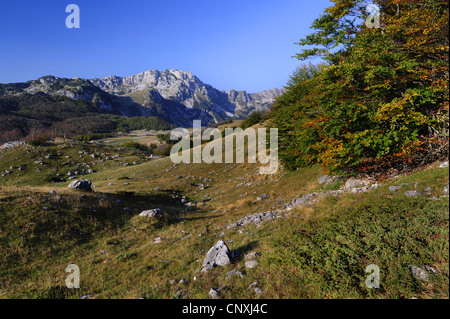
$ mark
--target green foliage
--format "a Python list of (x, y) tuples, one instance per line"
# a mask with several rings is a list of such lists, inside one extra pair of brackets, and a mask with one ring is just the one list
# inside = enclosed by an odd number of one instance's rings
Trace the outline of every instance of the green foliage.
[(243, 129), (245, 129), (261, 122), (262, 121), (262, 117), (260, 113), (258, 112), (254, 112), (250, 114), (250, 115), (247, 119), (243, 121), (240, 127)]
[(28, 141), (29, 144), (33, 146), (41, 146), (46, 144), (47, 143), (47, 139), (45, 138), (39, 138), (32, 140)]
[(169, 156), (170, 154), (171, 146), (173, 145), (163, 143), (163, 144), (158, 145), (153, 151), (154, 154), (160, 156)]
[(140, 117), (121, 118), (118, 122), (116, 131), (124, 132), (128, 132), (132, 130), (170, 130), (175, 128), (175, 126), (157, 117), (148, 117), (138, 116)]
[(168, 144), (172, 143), (173, 141), (170, 140), (170, 133), (166, 133), (168, 134), (159, 134), (155, 135), (161, 140), (161, 142)]
[(146, 152), (144, 151), (149, 151), (149, 147), (146, 145), (137, 142), (131, 141), (130, 141), (123, 143), (121, 146), (129, 148), (132, 148), (140, 150)]
[[(448, 85), (446, 79), (448, 72), (448, 34), (438, 30), (448, 30), (448, 7), (441, 1), (431, 1), (433, 6), (412, 5), (408, 7), (397, 6), (399, 10), (391, 10), (394, 3), (388, 0), (381, 3), (384, 29), (367, 29), (362, 20), (357, 26), (350, 16), (358, 19), (365, 16), (361, 1), (349, 1), (339, 0), (320, 18), (316, 20), (313, 26), (318, 31), (302, 40), (299, 44), (318, 45), (313, 49), (303, 50), (297, 58), (304, 59), (316, 54), (323, 54), (327, 63), (319, 66), (304, 65), (294, 73), (286, 88), (286, 93), (277, 100), (270, 114), (272, 126), (279, 128), (280, 140), (280, 155), (289, 168), (295, 168), (320, 162), (330, 170), (338, 172), (349, 172), (373, 170), (393, 163), (417, 165), (433, 161), (448, 154)], [(328, 50), (333, 48), (340, 48), (336, 53)]]

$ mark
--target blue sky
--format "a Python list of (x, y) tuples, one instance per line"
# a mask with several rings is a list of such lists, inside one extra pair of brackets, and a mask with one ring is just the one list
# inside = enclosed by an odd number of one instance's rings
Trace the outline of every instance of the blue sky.
[[(244, 0), (234, 1), (174, 0), (146, 1), (131, 0), (125, 1), (105, 0), (17, 0), (13, 1), (0, 1), (0, 83), (21, 82), (39, 78), (45, 75), (54, 75), (60, 77), (72, 77), (91, 78), (111, 75), (126, 76), (152, 69), (176, 69), (191, 71), (203, 81), (221, 90), (245, 90), (249, 93), (284, 86), (300, 61), (291, 57), (301, 50), (295, 42), (312, 31), (310, 25), (332, 3), (327, 0)], [(66, 17), (70, 14), (65, 12), (66, 6), (72, 3), (80, 7), (80, 29), (68, 29), (65, 24)]]

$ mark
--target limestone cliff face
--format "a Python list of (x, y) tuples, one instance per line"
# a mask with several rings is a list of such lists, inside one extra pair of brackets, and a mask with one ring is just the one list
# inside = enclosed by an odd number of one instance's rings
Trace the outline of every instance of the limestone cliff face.
[(142, 99), (148, 92), (156, 90), (163, 99), (181, 104), (190, 109), (197, 109), (206, 112), (211, 118), (212, 123), (231, 118), (244, 118), (254, 111), (262, 112), (269, 109), (270, 105), (274, 103), (276, 97), (280, 96), (284, 90), (274, 89), (250, 94), (245, 91), (220, 91), (210, 85), (203, 82), (197, 77), (190, 72), (169, 69), (161, 72), (156, 70), (151, 70), (127, 77), (110, 76), (98, 79), (92, 79), (91, 82), (103, 90), (112, 94), (130, 96), (139, 104), (146, 106)]

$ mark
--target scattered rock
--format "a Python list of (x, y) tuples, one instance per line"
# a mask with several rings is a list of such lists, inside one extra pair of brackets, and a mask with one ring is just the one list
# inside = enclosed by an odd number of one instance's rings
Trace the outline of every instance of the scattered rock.
[(351, 177), (353, 178), (348, 179), (345, 184), (343, 188), (348, 190), (350, 189), (359, 187), (363, 186), (367, 186), (371, 184), (370, 180), (363, 178), (357, 178)]
[(411, 191), (407, 191), (403, 194), (410, 197), (412, 196), (416, 196), (420, 195), (420, 192), (415, 190), (409, 190)]
[(224, 279), (228, 279), (233, 276), (236, 275), (242, 278), (244, 275), (245, 274), (241, 271), (239, 271), (235, 269), (233, 270), (232, 270), (228, 272), (227, 273), (226, 278)]
[(72, 188), (84, 191), (92, 191), (92, 184), (91, 180), (87, 179), (89, 180), (75, 180), (68, 185), (68, 188)]
[(307, 204), (308, 203), (312, 203), (314, 198), (319, 195), (321, 195), (324, 193), (309, 193), (311, 194), (306, 194), (299, 198), (295, 198), (291, 201), (292, 202), (287, 204), (283, 207), (288, 211), (289, 211), (298, 206)]
[(402, 188), (402, 186), (395, 185), (397, 186), (391, 186), (389, 187), (389, 191), (391, 191), (392, 192)]
[(209, 296), (213, 299), (220, 299), (220, 294), (218, 290), (214, 288), (211, 288), (209, 292)]
[(422, 265), (423, 268), (422, 268), (412, 265), (407, 266), (409, 267), (410, 273), (415, 279), (423, 281), (428, 281), (429, 277), (429, 273), (437, 274), (438, 272), (436, 268), (426, 265)]
[(351, 189), (352, 191), (352, 193), (359, 193), (368, 192), (369, 190), (369, 186), (364, 186), (362, 187), (356, 187)]
[(25, 145), (25, 142), (23, 141), (11, 141), (6, 143), (1, 146), (0, 145), (0, 149), (3, 149), (17, 146), (24, 145)]
[(181, 238), (181, 240), (184, 240), (189, 238), (193, 236), (193, 234), (189, 234)]
[(263, 292), (261, 288), (257, 287), (255, 287), (255, 292), (257, 295), (261, 295)]
[(161, 209), (157, 208), (155, 209), (154, 209), (143, 211), (139, 214), (139, 216), (144, 217), (150, 217), (148, 218), (155, 217), (162, 218), (164, 217), (164, 213)]
[(331, 177), (328, 175), (324, 175), (318, 178), (318, 183), (321, 184), (325, 184)]
[(245, 260), (253, 260), (259, 257), (260, 256), (262, 255), (258, 252), (252, 252), (254, 253), (250, 253), (245, 256)]
[(449, 162), (447, 161), (443, 162), (439, 165), (439, 168), (444, 168), (449, 166)]
[(256, 281), (251, 284), (250, 285), (247, 289), (248, 290), (252, 289), (251, 288), (256, 286), (257, 284), (258, 286), (258, 282)]
[(188, 295), (185, 290), (180, 290), (182, 291), (178, 291), (175, 295), (176, 298), (179, 299), (186, 299)]
[(224, 241), (220, 240), (209, 250), (203, 263), (201, 270), (201, 272), (205, 272), (209, 270), (213, 269), (218, 266), (225, 266), (231, 263), (232, 256), (230, 251)]
[(262, 195), (258, 197), (257, 197), (256, 201), (260, 201), (264, 199), (266, 199), (270, 197), (270, 195), (266, 194), (264, 194)]
[(162, 242), (162, 238), (160, 237), (158, 237), (154, 239), (153, 243), (156, 244), (157, 244)]
[(324, 175), (318, 178), (318, 182), (320, 185), (325, 184), (325, 185), (333, 183), (343, 178), (339, 176), (334, 176)]
[(227, 226), (230, 228), (236, 226), (244, 226), (250, 223), (258, 224), (262, 221), (264, 221), (272, 219), (276, 217), (278, 213), (277, 211), (268, 211), (270, 212), (257, 213), (249, 215), (239, 220), (235, 223)]
[(250, 260), (245, 262), (245, 266), (247, 269), (251, 269), (256, 268), (256, 267), (258, 263), (258, 261), (256, 260)]

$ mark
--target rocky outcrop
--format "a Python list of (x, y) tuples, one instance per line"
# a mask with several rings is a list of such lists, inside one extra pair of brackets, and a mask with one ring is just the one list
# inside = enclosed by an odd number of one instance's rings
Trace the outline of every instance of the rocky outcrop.
[(269, 212), (257, 213), (249, 215), (248, 215), (234, 223), (227, 226), (227, 228), (229, 228), (239, 226), (244, 226), (251, 223), (258, 224), (263, 221), (265, 221), (273, 219), (277, 217), (278, 213), (278, 211), (267, 211)]
[(4, 149), (13, 147), (18, 146), (24, 145), (27, 144), (23, 141), (12, 141), (8, 142), (0, 146), (0, 149)]
[(87, 191), (92, 191), (92, 184), (91, 180), (87, 179), (89, 180), (75, 180), (71, 182), (68, 186), (68, 188), (73, 188), (78, 190)]
[(225, 266), (230, 264), (232, 259), (232, 254), (227, 246), (224, 241), (220, 240), (209, 250), (203, 263), (201, 270), (201, 272), (206, 272), (219, 266)]
[[(285, 91), (281, 89), (275, 89), (267, 90), (256, 93), (248, 93), (245, 91), (230, 90), (229, 92), (224, 91), (220, 91), (210, 85), (203, 82), (191, 72), (169, 69), (163, 71), (151, 70), (127, 77), (110, 76), (103, 78), (90, 79), (92, 83), (101, 89), (111, 94), (118, 95), (125, 95), (133, 97), (134, 101), (146, 107), (150, 107), (152, 102), (158, 101), (162, 104), (170, 104), (169, 102), (181, 104), (187, 109), (196, 110), (200, 110), (204, 112), (202, 121), (217, 122), (231, 118), (243, 118), (248, 116), (251, 112), (256, 111), (260, 112), (268, 110), (270, 106), (274, 103), (276, 97), (280, 96)], [(196, 118), (200, 118), (198, 114)]]

